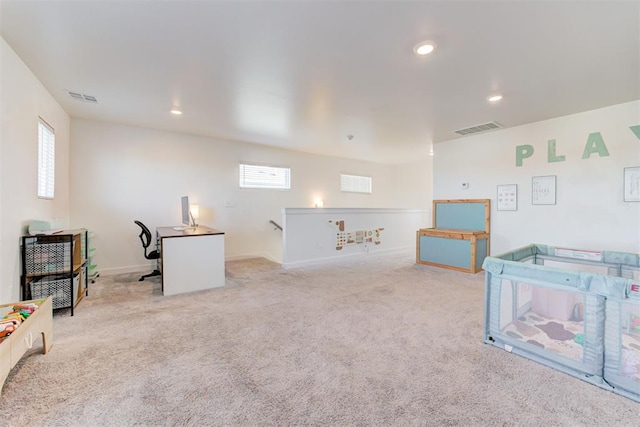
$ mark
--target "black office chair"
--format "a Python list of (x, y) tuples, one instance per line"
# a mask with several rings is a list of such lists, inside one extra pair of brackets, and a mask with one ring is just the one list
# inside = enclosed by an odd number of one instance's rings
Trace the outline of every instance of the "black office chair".
[[(148, 252), (148, 248), (152, 241), (152, 236), (150, 231), (144, 224), (137, 220), (133, 221), (142, 229), (139, 235), (144, 251), (145, 258), (151, 260), (156, 260), (160, 258), (159, 251), (155, 250)], [(148, 274), (144, 275), (140, 277), (139, 281), (144, 281), (144, 279), (148, 277), (157, 276), (161, 275), (161, 273), (157, 268), (154, 271)]]

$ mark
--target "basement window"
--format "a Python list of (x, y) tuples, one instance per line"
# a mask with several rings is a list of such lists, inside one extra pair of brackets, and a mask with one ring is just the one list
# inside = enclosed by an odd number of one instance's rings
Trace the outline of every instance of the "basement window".
[(38, 198), (49, 199), (54, 199), (55, 170), (55, 138), (54, 129), (39, 117), (38, 128), (38, 187), (37, 194)]
[(372, 178), (373, 177), (342, 174), (340, 176), (340, 187), (342, 192), (348, 192), (368, 194), (372, 194)]
[(290, 183), (290, 168), (258, 165), (240, 164), (239, 173), (239, 188), (277, 189), (289, 190), (291, 188)]

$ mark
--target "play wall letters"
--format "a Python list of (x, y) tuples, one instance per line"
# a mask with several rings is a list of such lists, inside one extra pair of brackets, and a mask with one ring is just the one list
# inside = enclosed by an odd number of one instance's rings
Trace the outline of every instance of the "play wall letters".
[[(583, 152), (582, 159), (589, 159), (591, 155), (596, 154), (600, 157), (605, 157), (610, 156), (604, 140), (600, 132), (590, 133), (589, 135)], [(527, 144), (516, 146), (516, 167), (522, 167), (524, 159), (532, 157), (534, 153), (534, 146)], [(557, 149), (556, 140), (552, 139), (547, 141), (547, 159), (548, 163), (561, 162), (565, 162), (565, 155), (557, 155)], [(640, 141), (640, 125), (636, 125), (629, 128)]]

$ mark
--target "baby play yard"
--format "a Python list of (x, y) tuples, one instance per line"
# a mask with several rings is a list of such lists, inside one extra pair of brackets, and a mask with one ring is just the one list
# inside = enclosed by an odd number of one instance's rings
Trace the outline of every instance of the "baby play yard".
[(637, 254), (608, 251), (585, 251), (533, 244), (495, 257), (486, 257), (483, 267), (486, 272), (484, 342), (557, 369), (614, 392), (640, 402), (640, 258)]

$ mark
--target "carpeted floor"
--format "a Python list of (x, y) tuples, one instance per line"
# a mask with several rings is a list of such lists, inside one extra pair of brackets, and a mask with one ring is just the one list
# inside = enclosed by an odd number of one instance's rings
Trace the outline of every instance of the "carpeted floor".
[(102, 277), (90, 289), (90, 295), (77, 306), (75, 317), (62, 310), (54, 313), (54, 348), (45, 356), (36, 347), (11, 371), (0, 399), (0, 425), (5, 426), (199, 426), (203, 425), (276, 426), (307, 425), (356, 426), (422, 425), (631, 426), (640, 425), (640, 404), (562, 373), (482, 343), (484, 277), (416, 265), (412, 253), (292, 270), (282, 270), (278, 265), (262, 259), (227, 262), (227, 286), (213, 290), (167, 297), (161, 296), (158, 278), (138, 283), (138, 274)]

